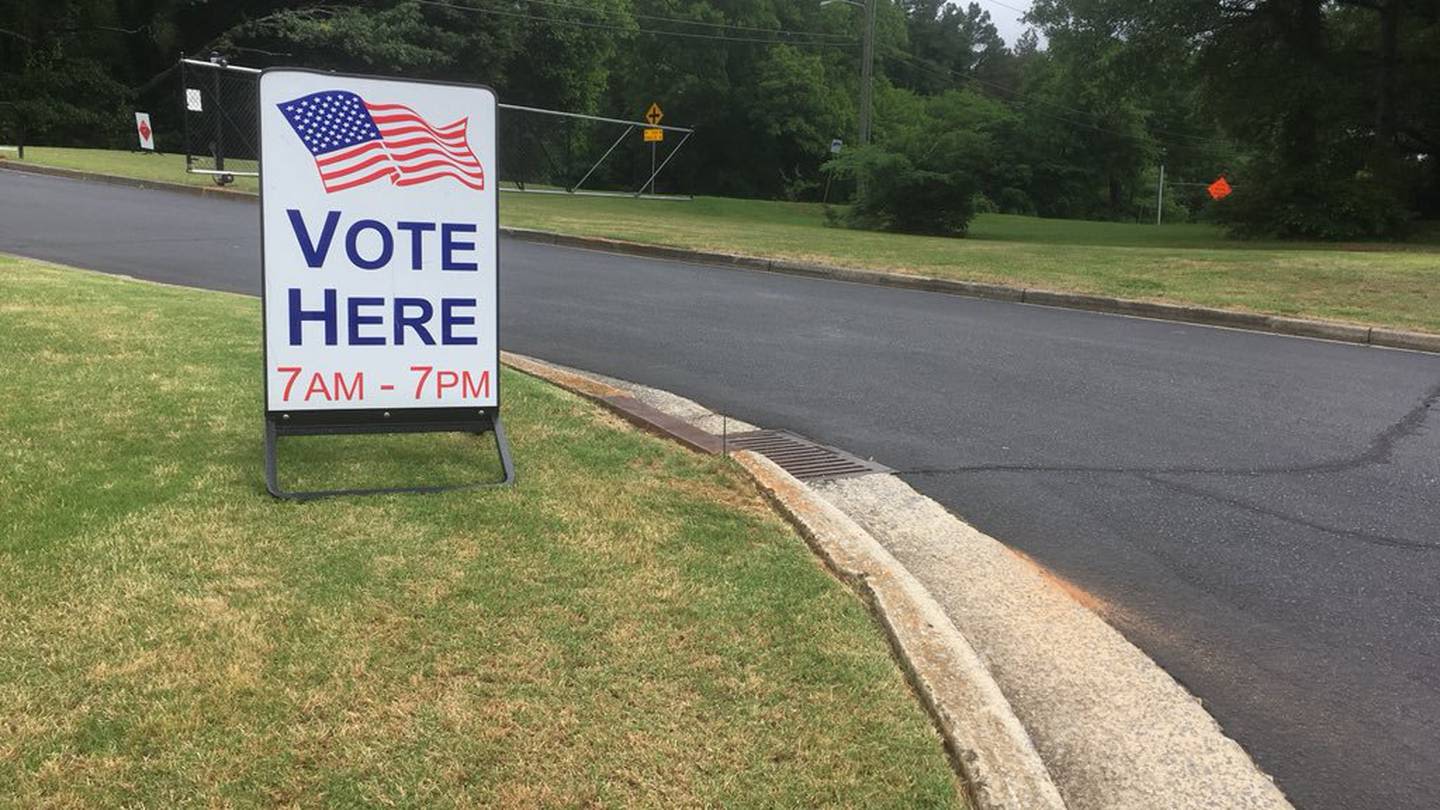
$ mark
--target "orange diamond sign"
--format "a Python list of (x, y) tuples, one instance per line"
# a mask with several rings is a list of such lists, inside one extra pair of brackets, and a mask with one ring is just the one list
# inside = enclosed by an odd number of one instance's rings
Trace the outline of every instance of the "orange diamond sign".
[(1220, 200), (1231, 194), (1233, 189), (1227, 181), (1225, 177), (1221, 176), (1207, 187), (1208, 194), (1215, 200)]

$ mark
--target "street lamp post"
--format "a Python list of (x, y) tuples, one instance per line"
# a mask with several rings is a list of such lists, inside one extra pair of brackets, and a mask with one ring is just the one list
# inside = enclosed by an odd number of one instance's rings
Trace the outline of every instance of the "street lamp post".
[(859, 138), (861, 146), (870, 144), (872, 135), (874, 39), (876, 6), (877, 0), (866, 0), (862, 3), (855, 0), (822, 0), (821, 7), (837, 2), (845, 3), (862, 9), (865, 15), (865, 26), (863, 35), (859, 119)]

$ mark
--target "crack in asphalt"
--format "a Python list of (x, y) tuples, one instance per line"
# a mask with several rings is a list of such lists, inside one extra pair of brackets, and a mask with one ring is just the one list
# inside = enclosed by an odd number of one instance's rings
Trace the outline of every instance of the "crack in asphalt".
[(1278, 520), (1333, 535), (1353, 539), (1373, 545), (1422, 550), (1440, 550), (1440, 544), (1329, 525), (1250, 502), (1242, 499), (1226, 496), (1202, 488), (1143, 474), (1143, 479), (1180, 493), (1216, 502), (1238, 510)]
[(1297, 475), (1339, 473), (1370, 466), (1389, 463), (1398, 445), (1404, 440), (1421, 432), (1430, 413), (1440, 401), (1440, 381), (1427, 390), (1416, 405), (1399, 419), (1374, 436), (1362, 452), (1342, 458), (1297, 465), (1240, 468), (1187, 466), (1143, 467), (1069, 465), (1005, 465), (1001, 464), (897, 470), (895, 474), (918, 476), (1004, 472), (1029, 473), (1071, 473), (1129, 475), (1189, 495), (1215, 501), (1236, 509), (1268, 517), (1334, 535), (1391, 547), (1432, 550), (1440, 549), (1440, 544), (1328, 525), (1240, 499), (1223, 495), (1200, 487), (1169, 480), (1160, 476), (1188, 476), (1197, 475), (1257, 477), (1273, 475)]

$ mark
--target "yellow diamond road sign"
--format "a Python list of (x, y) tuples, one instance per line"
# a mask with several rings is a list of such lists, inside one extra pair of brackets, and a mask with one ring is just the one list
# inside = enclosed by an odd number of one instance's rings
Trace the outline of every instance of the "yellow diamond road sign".
[(657, 102), (652, 102), (645, 115), (645, 120), (652, 126), (658, 126), (663, 118), (663, 112)]
[(659, 142), (664, 140), (664, 130), (657, 128), (644, 128), (643, 133), (645, 142)]

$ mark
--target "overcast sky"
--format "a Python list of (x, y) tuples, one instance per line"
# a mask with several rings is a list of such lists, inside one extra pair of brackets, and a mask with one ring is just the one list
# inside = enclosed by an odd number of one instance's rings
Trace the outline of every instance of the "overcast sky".
[[(995, 26), (1007, 45), (1013, 46), (1027, 27), (1018, 20), (1023, 14), (1015, 9), (1029, 9), (1032, 0), (975, 0), (984, 10), (988, 11)], [(967, 6), (970, 0), (961, 0)]]

